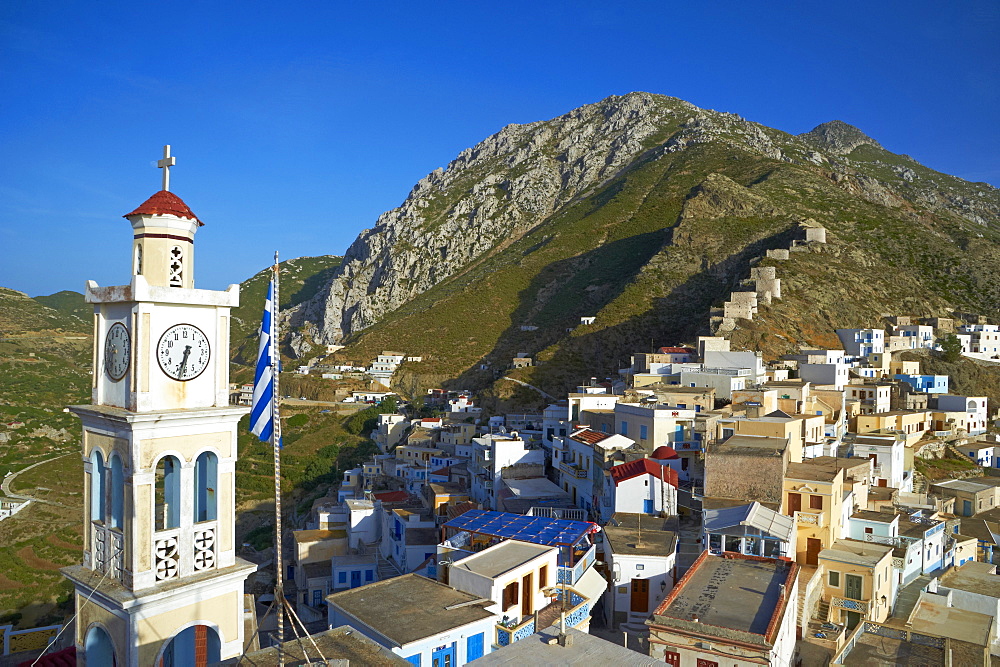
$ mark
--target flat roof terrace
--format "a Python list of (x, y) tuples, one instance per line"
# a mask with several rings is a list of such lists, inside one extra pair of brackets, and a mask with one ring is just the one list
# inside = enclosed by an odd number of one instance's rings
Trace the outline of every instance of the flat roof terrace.
[(464, 569), (491, 578), (496, 578), (556, 549), (556, 547), (549, 547), (513, 540), (507, 540), (474, 555), (452, 564), (454, 569)]
[(728, 554), (720, 557), (703, 552), (687, 574), (655, 611), (652, 623), (672, 629), (719, 636), (723, 638), (760, 644), (768, 640), (768, 629), (776, 631), (778, 624), (772, 624), (773, 619), (778, 618), (787, 605), (787, 594), (797, 574), (798, 566), (788, 561)]

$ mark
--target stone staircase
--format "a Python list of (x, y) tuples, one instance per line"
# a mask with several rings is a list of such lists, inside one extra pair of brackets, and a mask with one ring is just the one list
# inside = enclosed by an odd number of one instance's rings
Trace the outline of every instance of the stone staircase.
[(919, 576), (908, 584), (898, 591), (896, 600), (892, 610), (892, 617), (904, 621), (908, 620), (910, 614), (916, 605), (921, 591), (928, 585), (933, 577), (933, 574)]
[(800, 565), (799, 581), (797, 601), (797, 618), (800, 619), (800, 624), (804, 627), (807, 619), (813, 614), (813, 608), (807, 608), (807, 599), (809, 586), (809, 582), (817, 575), (818, 567), (807, 565)]
[(378, 573), (378, 578), (380, 581), (400, 576), (403, 574), (392, 561), (385, 559), (377, 550), (376, 552)]
[(920, 494), (926, 494), (928, 486), (927, 479), (922, 475), (915, 472), (913, 479), (913, 493)]
[(818, 604), (814, 618), (821, 622), (828, 622), (830, 617), (830, 606), (829, 602), (821, 599)]
[(960, 460), (968, 461), (977, 465), (979, 465), (977, 461), (969, 456), (965, 453), (960, 450), (952, 443), (948, 443), (945, 447), (946, 451), (954, 457)]

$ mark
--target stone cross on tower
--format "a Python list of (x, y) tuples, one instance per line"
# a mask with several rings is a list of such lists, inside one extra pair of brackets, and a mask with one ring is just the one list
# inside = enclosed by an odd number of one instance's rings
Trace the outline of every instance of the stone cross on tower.
[(170, 167), (176, 165), (176, 158), (170, 156), (170, 145), (166, 145), (164, 148), (164, 157), (157, 162), (157, 167), (163, 169), (162, 191), (169, 191), (169, 173)]

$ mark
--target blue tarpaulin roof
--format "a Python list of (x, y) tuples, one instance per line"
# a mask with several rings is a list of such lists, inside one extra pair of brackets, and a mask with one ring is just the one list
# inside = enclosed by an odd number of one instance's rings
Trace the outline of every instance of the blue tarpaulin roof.
[(508, 539), (514, 539), (546, 546), (573, 546), (585, 535), (593, 530), (593, 524), (587, 522), (529, 516), (493, 511), (471, 510), (446, 523), (444, 527)]

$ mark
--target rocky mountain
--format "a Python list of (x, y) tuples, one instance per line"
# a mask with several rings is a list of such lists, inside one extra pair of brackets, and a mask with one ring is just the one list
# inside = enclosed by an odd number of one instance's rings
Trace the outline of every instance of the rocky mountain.
[[(240, 283), (240, 305), (232, 311), (231, 344), (230, 349), (232, 360), (244, 365), (253, 365), (256, 361), (259, 328), (272, 270), (268, 267)], [(342, 257), (327, 255), (315, 257), (303, 257), (287, 260), (280, 263), (281, 276), (279, 286), (280, 310), (284, 311), (314, 297), (319, 289), (328, 284)], [(298, 331), (290, 332), (296, 341), (297, 353), (304, 353), (306, 344)]]
[[(457, 374), (500, 365), (508, 354), (527, 352), (559, 368), (601, 361), (610, 372), (640, 340), (667, 344), (707, 329), (708, 315), (749, 272), (749, 265), (771, 248), (788, 247), (800, 223), (824, 225), (829, 243), (805, 255), (797, 254), (782, 267), (788, 295), (771, 307), (786, 330), (772, 340), (807, 341), (808, 330), (782, 311), (802, 302), (814, 308), (828, 291), (839, 295), (819, 313), (840, 327), (899, 308), (941, 314), (954, 308), (990, 313), (1000, 307), (1000, 192), (986, 184), (969, 182), (928, 169), (907, 156), (891, 153), (856, 128), (836, 120), (797, 136), (745, 120), (734, 114), (701, 109), (679, 99), (635, 92), (589, 105), (548, 121), (508, 126), (418, 182), (401, 206), (384, 214), (354, 242), (329, 281), (290, 314), (296, 332), (320, 342), (347, 342), (359, 357), (381, 347), (421, 352), (437, 361), (424, 366), (427, 372)], [(576, 327), (585, 314), (598, 318), (590, 328)], [(752, 335), (765, 335), (766, 312)], [(551, 371), (533, 370), (525, 373), (539, 379)]]

